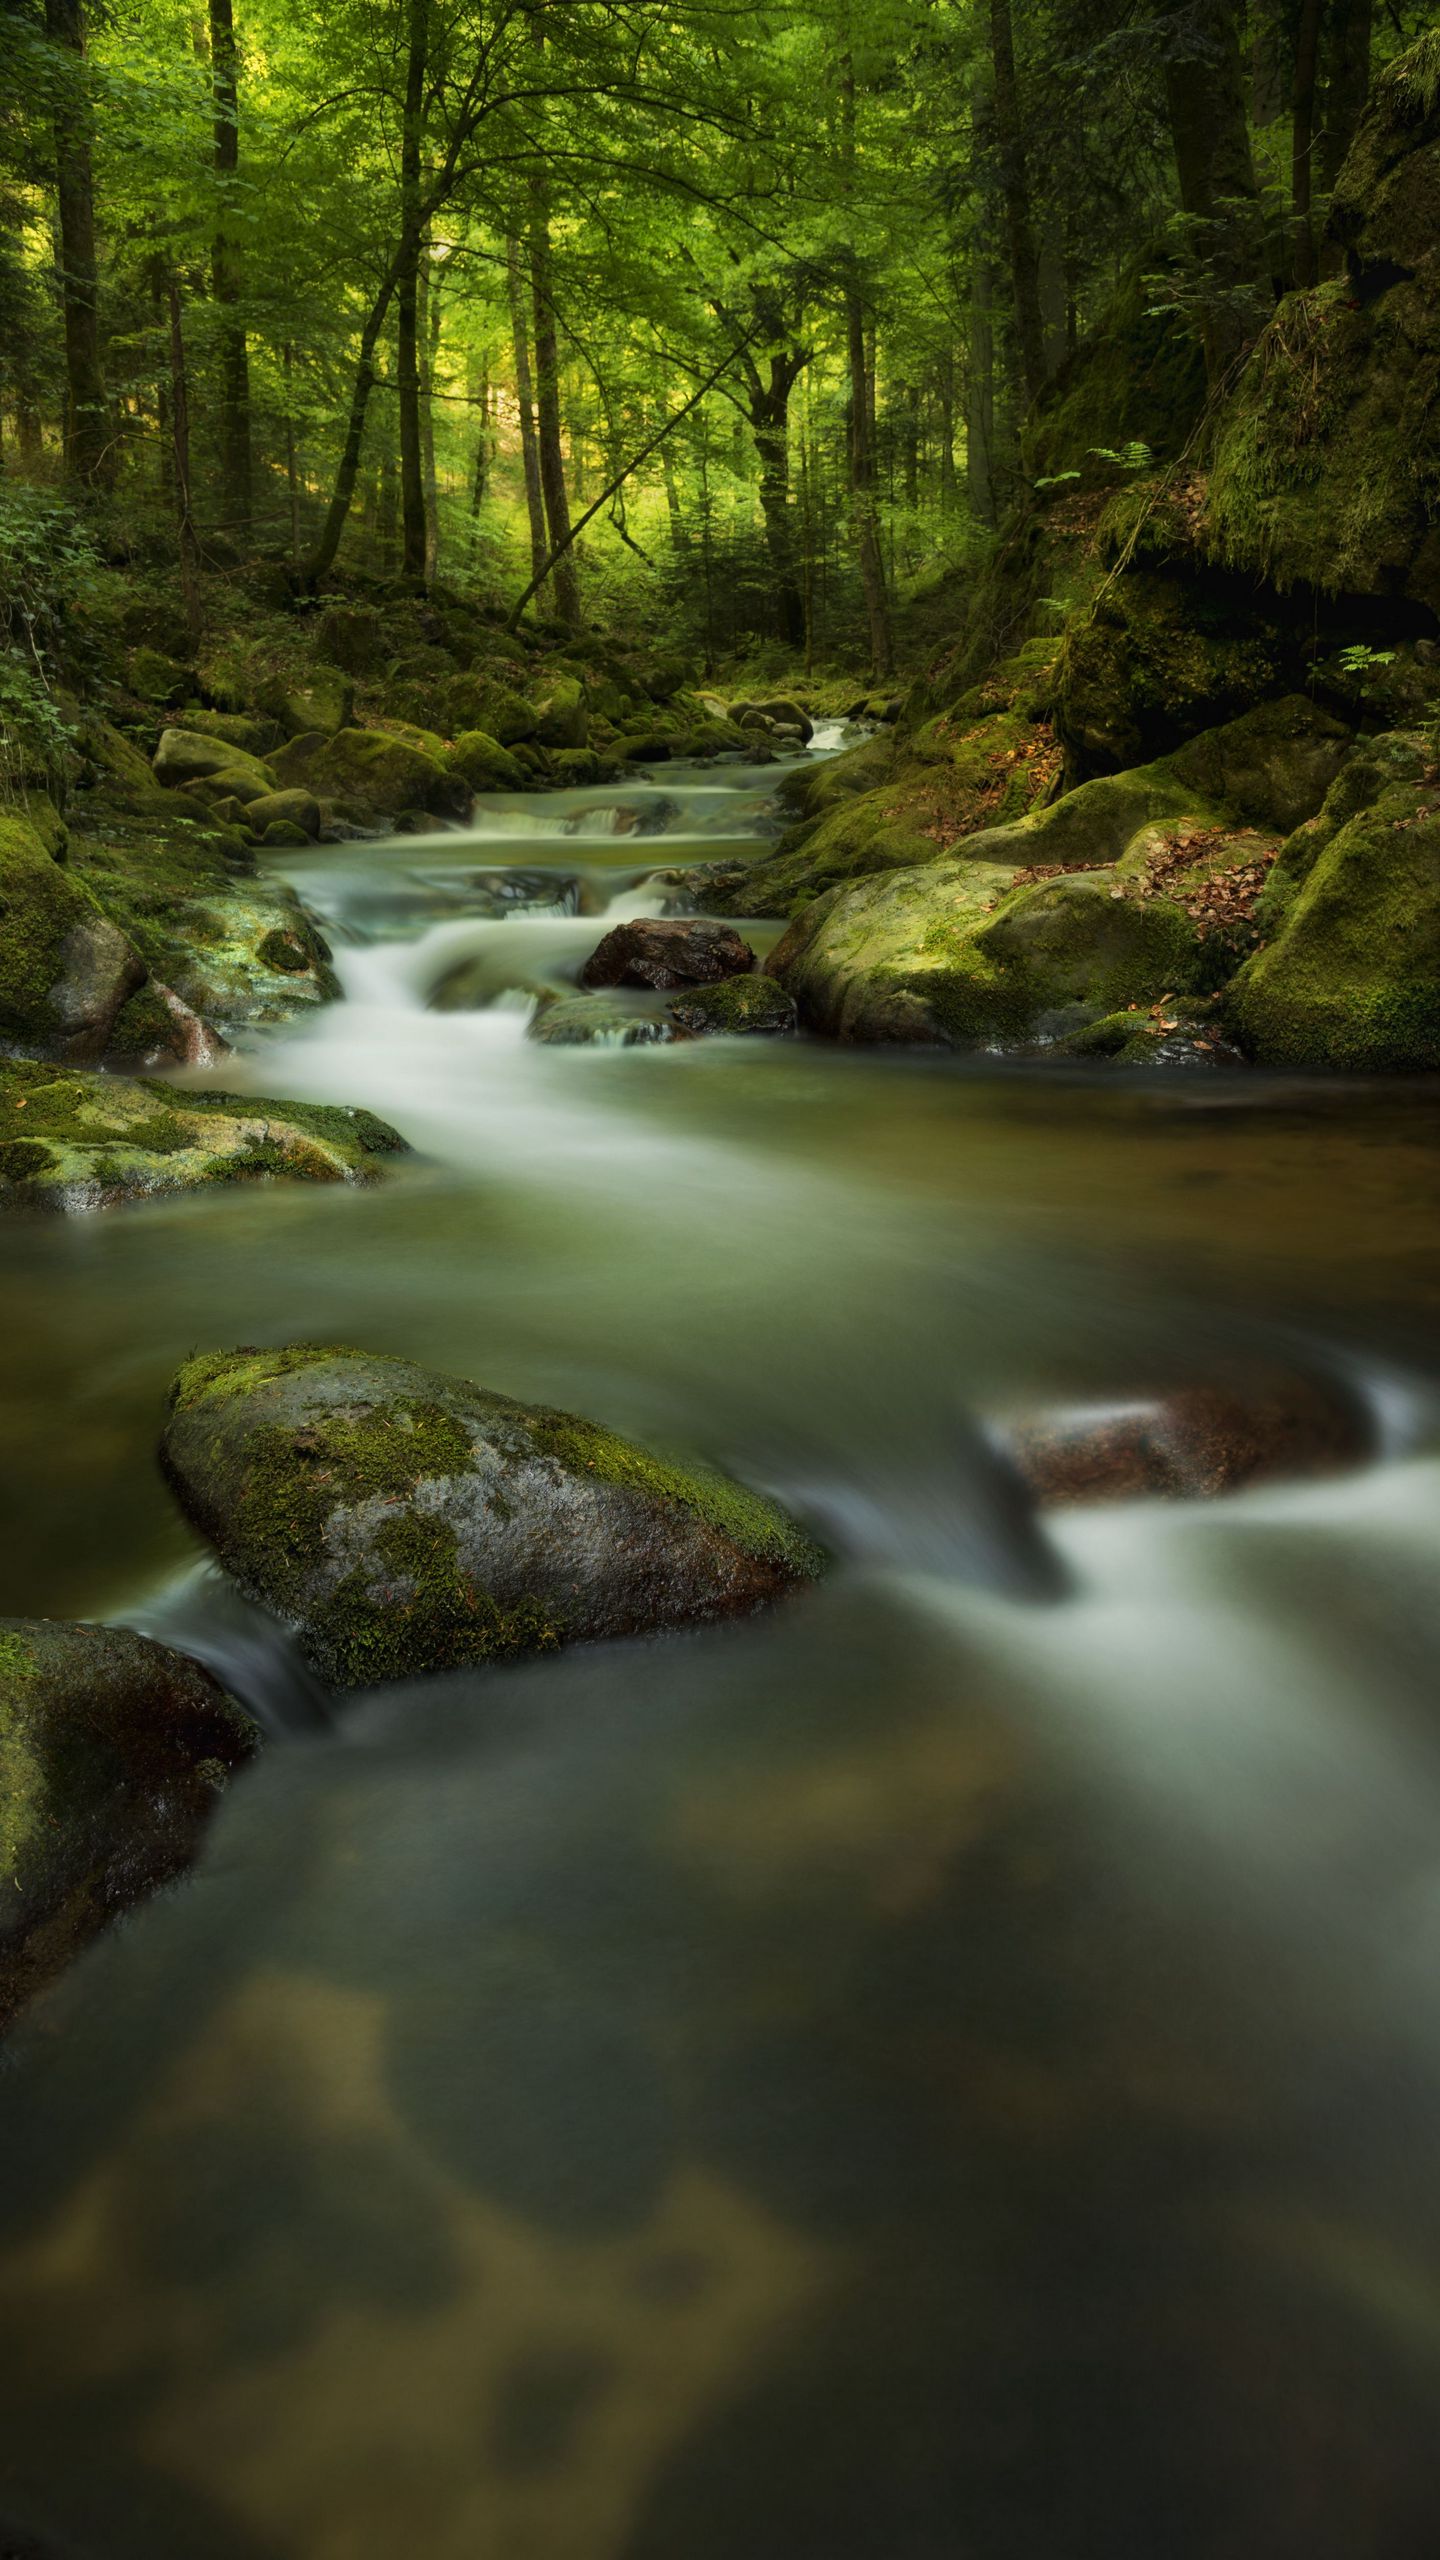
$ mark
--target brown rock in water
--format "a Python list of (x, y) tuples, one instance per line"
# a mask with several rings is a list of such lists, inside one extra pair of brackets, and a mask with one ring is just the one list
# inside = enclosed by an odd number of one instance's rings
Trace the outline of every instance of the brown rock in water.
[(755, 967), (755, 954), (733, 927), (707, 919), (636, 918), (615, 926), (602, 940), (581, 971), (579, 983), (586, 988), (628, 985), (664, 989), (709, 983), (749, 973)]
[(1335, 1380), (1302, 1374), (1268, 1373), (1247, 1384), (1199, 1384), (1178, 1388), (1166, 1396), (1109, 1406), (1078, 1407), (1007, 1427), (1002, 1436), (1007, 1453), (1039, 1503), (1054, 1506), (1156, 1497), (1176, 1499), (1220, 1496), (1253, 1484), (1329, 1476), (1359, 1466), (1374, 1452), (1374, 1421), (1359, 1398)]

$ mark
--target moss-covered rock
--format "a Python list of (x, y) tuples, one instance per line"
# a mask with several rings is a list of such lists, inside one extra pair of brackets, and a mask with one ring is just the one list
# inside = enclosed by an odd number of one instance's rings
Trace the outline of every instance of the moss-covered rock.
[(667, 1009), (670, 1019), (687, 1037), (709, 1034), (779, 1036), (792, 1035), (799, 1025), (795, 1000), (769, 975), (749, 975), (694, 989), (672, 1000)]
[(287, 824), (297, 830), (300, 842), (318, 837), (322, 821), (319, 803), (311, 793), (297, 786), (261, 795), (246, 806), (246, 822), (258, 833), (262, 834), (276, 823)]
[(1183, 910), (1168, 898), (1145, 896), (1109, 871), (1063, 876), (1014, 888), (1012, 866), (950, 858), (917, 869), (876, 876), (814, 902), (770, 955), (769, 971), (795, 998), (805, 1025), (845, 1040), (919, 1042), (955, 1047), (1003, 1047), (1059, 1034), (1083, 1019), (1196, 984), (1201, 971), (1201, 940)]
[(378, 672), (387, 657), (385, 625), (380, 613), (371, 607), (334, 604), (321, 616), (316, 633), (316, 653), (321, 660), (349, 675), (364, 676)]
[(130, 650), (127, 665), (127, 677), (130, 690), (139, 700), (167, 708), (187, 702), (195, 688), (194, 670), (150, 646), (142, 645)]
[(1034, 479), (1053, 481), (1072, 474), (1091, 480), (1104, 479), (1104, 452), (1144, 446), (1162, 460), (1180, 454), (1203, 411), (1206, 388), (1203, 358), (1197, 335), (1178, 312), (1158, 307), (1152, 278), (1137, 273), (1127, 279), (1098, 325), (1066, 359), (1037, 402), (1024, 434), (1023, 463)]
[(152, 763), (156, 779), (168, 789), (223, 779), (222, 788), (247, 801), (276, 788), (276, 774), (268, 763), (231, 744), (227, 739), (173, 726), (163, 731)]
[(1356, 741), (1317, 812), (1298, 821), (1277, 856), (1257, 913), (1266, 935), (1273, 935), (1322, 852), (1349, 821), (1396, 784), (1422, 782), (1435, 764), (1433, 741), (1423, 732), (1392, 732)]
[(274, 759), (277, 774), (286, 784), (297, 783), (322, 799), (332, 799), (367, 818), (390, 817), (405, 809), (422, 808), (438, 815), (464, 816), (472, 794), (463, 779), (418, 745), (379, 729), (347, 728), (314, 745), (312, 732)]
[(558, 749), (583, 748), (588, 742), (588, 711), (583, 685), (576, 677), (563, 675), (555, 678), (544, 688), (537, 700), (537, 725), (534, 733), (541, 746)]
[(1230, 990), (1228, 1016), (1246, 1049), (1261, 1064), (1289, 1067), (1415, 1071), (1440, 1069), (1440, 789), (1433, 783), (1399, 782), (1337, 829), (1292, 891), (1275, 938), (1242, 967)]
[(513, 686), (491, 673), (477, 672), (452, 676), (431, 693), (435, 714), (449, 735), (457, 738), (464, 732), (479, 731), (506, 747), (535, 736), (540, 724), (540, 712)]
[(1346, 253), (1347, 277), (1283, 300), (1223, 410), (1214, 453), (1206, 533), (1215, 556), (1276, 585), (1369, 597), (1402, 596), (1440, 611), (1440, 91), (1433, 34), (1380, 73), (1335, 191), (1330, 229)]
[(124, 1629), (11, 1618), (0, 1625), (0, 2021), (43, 1987), (111, 1920), (188, 1866), (229, 1777), (259, 1745), (256, 1725), (197, 1663)]
[(0, 1205), (80, 1212), (159, 1194), (280, 1175), (299, 1180), (358, 1183), (378, 1179), (385, 1157), (404, 1151), (404, 1140), (370, 1113), (345, 1107), (286, 1102), (210, 1090), (188, 1091), (154, 1080), (92, 1075), (31, 1060), (0, 1060)]
[(116, 1017), (148, 975), (145, 961), (119, 926), (105, 915), (83, 882), (53, 859), (28, 821), (18, 814), (0, 815), (0, 1039), (36, 1046), (70, 1059), (95, 1059), (105, 1054)]
[(657, 1456), (601, 1426), (565, 1413), (526, 1405), (411, 1363), (328, 1346), (209, 1354), (189, 1361), (173, 1385), (161, 1461), (185, 1512), (241, 1588), (290, 1625), (315, 1671), (340, 1689), (551, 1650), (569, 1642), (644, 1634), (751, 1612), (821, 1572), (823, 1557), (779, 1506), (707, 1469)]
[(520, 789), (525, 786), (526, 776), (514, 757), (493, 737), (478, 729), (462, 732), (447, 753), (446, 762), (463, 780), (471, 792)]
[(328, 736), (351, 724), (354, 715), (355, 687), (339, 673), (323, 666), (313, 666), (304, 684), (288, 684), (281, 680), (269, 680), (257, 690), (258, 707), (276, 721), (286, 739), (317, 731)]

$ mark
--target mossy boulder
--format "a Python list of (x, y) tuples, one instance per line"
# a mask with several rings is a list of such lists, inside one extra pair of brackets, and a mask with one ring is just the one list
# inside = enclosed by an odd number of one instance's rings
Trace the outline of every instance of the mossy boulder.
[(215, 710), (187, 709), (186, 731), (221, 741), (262, 763), (284, 742), (286, 733), (277, 720)]
[(302, 685), (273, 680), (261, 686), (257, 698), (260, 709), (272, 717), (288, 739), (316, 731), (328, 736), (351, 724), (354, 715), (355, 687), (342, 674), (327, 667), (315, 666)]
[(799, 1023), (795, 999), (769, 975), (750, 975), (696, 988), (672, 1000), (667, 1009), (671, 1021), (689, 1038), (709, 1034), (765, 1036), (793, 1035)]
[(710, 1469), (657, 1456), (606, 1428), (567, 1413), (527, 1405), (405, 1361), (320, 1345), (213, 1353), (190, 1360), (173, 1383), (161, 1461), (185, 1513), (241, 1588), (288, 1624), (317, 1675), (340, 1690), (542, 1652), (573, 1642), (648, 1634), (748, 1614), (820, 1574), (823, 1556), (780, 1507)]
[(1153, 278), (1137, 273), (1126, 279), (1098, 325), (1064, 361), (1036, 403), (1023, 435), (1024, 466), (1033, 479), (1054, 481), (1069, 476), (1104, 482), (1103, 452), (1145, 446), (1163, 460), (1179, 455), (1202, 413), (1207, 389), (1199, 338), (1179, 312), (1158, 307)]
[(178, 788), (223, 779), (223, 790), (247, 801), (276, 788), (276, 776), (269, 763), (231, 744), (226, 738), (171, 726), (163, 731), (152, 764), (156, 779), (166, 788)]
[(255, 1724), (201, 1666), (157, 1643), (120, 1628), (12, 1618), (0, 1623), (0, 2021), (57, 1975), (109, 1922), (190, 1864), (228, 1779), (256, 1750), (260, 1738)]
[(286, 784), (297, 783), (322, 799), (332, 799), (367, 818), (390, 817), (405, 809), (421, 808), (437, 815), (464, 816), (472, 794), (463, 779), (419, 745), (379, 729), (346, 728), (314, 745), (314, 732), (298, 741), (274, 759), (277, 773)]
[(321, 809), (314, 795), (299, 787), (281, 789), (261, 795), (246, 806), (246, 824), (262, 835), (278, 822), (297, 829), (300, 842), (318, 837), (322, 821)]
[(1411, 1072), (1440, 1069), (1440, 793), (1434, 783), (1397, 782), (1331, 834), (1290, 896), (1276, 936), (1241, 969), (1229, 992), (1228, 1018), (1248, 1053), (1265, 1066)]
[(1182, 908), (1166, 898), (1145, 896), (1106, 870), (1014, 886), (1012, 866), (951, 858), (913, 870), (877, 875), (814, 902), (768, 959), (769, 972), (796, 999), (802, 1023), (845, 1041), (918, 1042), (959, 1048), (1011, 1046), (1057, 1036), (1084, 1020), (1197, 983), (1201, 970), (1200, 938)]
[(575, 676), (560, 676), (553, 679), (538, 696), (535, 736), (542, 746), (559, 749), (583, 748), (588, 742), (588, 709), (582, 683)]
[(38, 1047), (68, 1059), (95, 1059), (105, 1054), (116, 1017), (147, 977), (146, 962), (123, 931), (104, 912), (74, 873), (51, 858), (30, 822), (18, 815), (0, 815), (0, 1039)]
[(478, 729), (462, 732), (447, 753), (446, 760), (451, 769), (459, 775), (472, 792), (503, 790), (513, 791), (525, 787), (526, 775), (514, 757), (493, 737)]
[(1298, 586), (1359, 597), (1396, 597), (1440, 612), (1440, 62), (1433, 32), (1380, 73), (1336, 187), (1329, 229), (1346, 256), (1346, 277), (1283, 300), (1222, 411), (1210, 479), (1206, 537), (1216, 558), (1283, 588)]
[(195, 690), (195, 670), (148, 646), (142, 645), (129, 652), (127, 674), (130, 691), (142, 701), (169, 708), (185, 702)]
[(340, 1106), (293, 1103), (206, 1089), (190, 1092), (156, 1080), (99, 1076), (24, 1059), (0, 1061), (0, 1206), (81, 1212), (144, 1197), (278, 1175), (306, 1181), (362, 1183), (378, 1179), (385, 1158), (405, 1149), (397, 1132), (367, 1112)]
[(457, 738), (463, 733), (479, 731), (506, 747), (535, 736), (540, 724), (540, 712), (518, 690), (493, 676), (480, 672), (451, 676), (433, 692), (436, 717), (444, 722), (447, 733)]
[(1390, 732), (1356, 741), (1317, 812), (1298, 821), (1280, 849), (1257, 912), (1265, 931), (1272, 936), (1321, 854), (1349, 821), (1396, 784), (1423, 782), (1435, 762), (1433, 741), (1425, 732)]
[(1349, 726), (1301, 694), (1268, 703), (1192, 739), (1168, 759), (1170, 772), (1199, 799), (1245, 824), (1287, 835), (1321, 809), (1351, 755), (1355, 740)]

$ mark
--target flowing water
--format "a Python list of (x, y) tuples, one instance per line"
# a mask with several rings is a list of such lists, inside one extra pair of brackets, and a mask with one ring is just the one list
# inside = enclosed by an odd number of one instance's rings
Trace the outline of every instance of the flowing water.
[[(370, 1104), (418, 1151), (374, 1192), (265, 1187), (8, 1230), (0, 1289), (0, 1424), (11, 1492), (0, 1607), (125, 1617), (212, 1660), (274, 1737), (228, 1800), (195, 1875), (92, 1951), (15, 2043), (0, 2094), (0, 2549), (121, 2560), (1213, 2560), (1426, 2560), (1440, 2545), (1440, 1811), (1437, 1139), (1433, 1091), (1204, 1077), (1146, 1082), (757, 1041), (563, 1050), (526, 1040), (535, 987), (569, 982), (604, 923), (674, 898), (666, 870), (764, 839), (772, 774), (665, 770), (617, 790), (495, 802), (468, 834), (315, 851), (288, 871), (331, 929), (348, 1001), (223, 1071), (249, 1089)], [(164, 1382), (192, 1347), (301, 1338), (396, 1351), (716, 1459), (802, 1510), (838, 1557), (827, 1586), (765, 1620), (330, 1704), (197, 1556), (152, 1468)], [(1044, 1552), (997, 1494), (984, 1417), (1299, 1356), (1343, 1370), (1374, 1402), (1385, 1445), (1367, 1472), (1318, 1486), (1057, 1517)], [(462, 965), (478, 1010), (429, 1004)]]

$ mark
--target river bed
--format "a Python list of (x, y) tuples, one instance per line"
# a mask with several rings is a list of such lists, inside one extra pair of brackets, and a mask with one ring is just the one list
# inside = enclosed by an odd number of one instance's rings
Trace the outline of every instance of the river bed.
[[(613, 789), (490, 802), (471, 831), (285, 859), (332, 939), (347, 1001), (230, 1062), (214, 1082), (376, 1109), (416, 1148), (375, 1191), (265, 1187), (6, 1229), (0, 1284), (0, 1423), (12, 1500), (0, 1562), (5, 1610), (121, 1616), (209, 1659), (270, 1729), (271, 1749), (229, 1797), (194, 1876), (92, 1952), (11, 2048), (0, 2195), (0, 2519), (59, 2560), (1010, 2560), (1414, 2560), (1438, 2541), (1440, 1957), (1439, 1137), (1433, 1088), (1056, 1071), (759, 1040), (560, 1050), (526, 1039), (533, 987), (569, 980), (610, 921), (674, 899), (665, 871), (766, 841), (773, 773), (669, 768)], [(332, 1704), (200, 1559), (152, 1462), (164, 1384), (191, 1349), (300, 1338), (399, 1353), (710, 1458), (789, 1500), (837, 1555), (825, 1588), (765, 1620)], [(1300, 1357), (1356, 1380), (1381, 1418), (1381, 1459), (1356, 1477), (1202, 1505), (1127, 1504), (1050, 1523), (1063, 1597), (1037, 1595), (984, 1460), (981, 1419)], [(464, 963), (491, 1001), (448, 1013), (428, 999)]]

